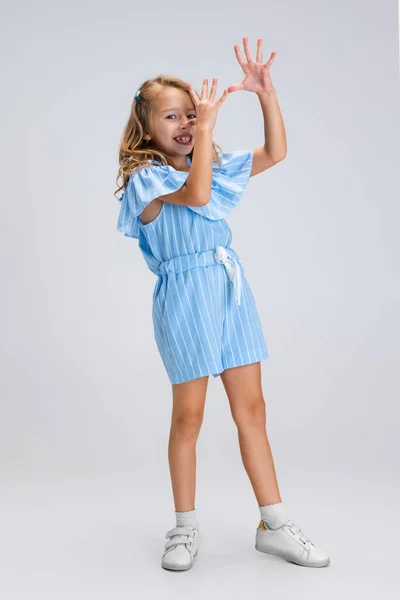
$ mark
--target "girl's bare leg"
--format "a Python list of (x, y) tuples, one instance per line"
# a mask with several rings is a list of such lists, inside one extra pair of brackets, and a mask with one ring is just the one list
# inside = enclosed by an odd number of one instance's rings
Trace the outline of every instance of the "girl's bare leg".
[(229, 400), (232, 416), (237, 427), (240, 450), (243, 464), (252, 485), (259, 506), (263, 506), (282, 502), (279, 490), (272, 453), (266, 431), (266, 408), (261, 385), (261, 371), (260, 362), (248, 365), (227, 369), (220, 375)]
[(180, 384), (172, 384), (173, 403), (168, 451), (168, 455), (175, 510), (181, 512), (193, 510), (195, 506), (196, 468), (196, 445), (203, 420), (206, 395), (209, 377), (205, 376)]

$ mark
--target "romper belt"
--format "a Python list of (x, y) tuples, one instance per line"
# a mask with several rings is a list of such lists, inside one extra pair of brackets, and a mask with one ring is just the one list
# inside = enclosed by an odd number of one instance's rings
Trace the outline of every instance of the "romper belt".
[(242, 284), (240, 262), (239, 255), (231, 248), (218, 245), (215, 249), (202, 251), (178, 256), (172, 258), (158, 263), (156, 267), (154, 264), (149, 265), (151, 269), (155, 274), (160, 276), (172, 272), (180, 272), (202, 266), (212, 265), (216, 262), (224, 265), (230, 280), (234, 286), (235, 295), (238, 306), (240, 303)]

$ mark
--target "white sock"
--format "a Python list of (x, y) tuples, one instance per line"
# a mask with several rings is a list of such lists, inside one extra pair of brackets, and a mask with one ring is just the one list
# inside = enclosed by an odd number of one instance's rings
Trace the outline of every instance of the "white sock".
[(278, 529), (288, 521), (288, 517), (282, 502), (278, 503), (272, 504), (271, 505), (259, 506), (261, 517), (269, 529)]
[(180, 526), (191, 527), (199, 529), (197, 521), (196, 512), (195, 508), (190, 511), (179, 512), (175, 511), (176, 517), (176, 527)]

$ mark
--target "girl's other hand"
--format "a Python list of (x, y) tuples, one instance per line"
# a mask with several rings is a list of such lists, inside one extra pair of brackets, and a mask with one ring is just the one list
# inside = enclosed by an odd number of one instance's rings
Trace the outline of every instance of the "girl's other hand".
[(204, 78), (200, 99), (197, 95), (195, 91), (189, 83), (188, 85), (190, 94), (196, 108), (196, 129), (203, 128), (208, 128), (211, 130), (214, 128), (219, 108), (225, 100), (228, 94), (228, 90), (225, 89), (220, 99), (215, 103), (214, 100), (218, 79), (214, 77), (209, 97), (207, 97), (208, 91), (208, 79)]
[(270, 69), (277, 53), (273, 50), (267, 62), (263, 63), (262, 46), (263, 41), (261, 37), (257, 39), (257, 48), (255, 62), (253, 59), (249, 48), (248, 37), (244, 36), (243, 42), (247, 63), (243, 58), (238, 44), (235, 44), (234, 48), (236, 56), (245, 76), (242, 82), (228, 86), (228, 94), (235, 91), (244, 90), (259, 93), (270, 93), (274, 88), (271, 80)]

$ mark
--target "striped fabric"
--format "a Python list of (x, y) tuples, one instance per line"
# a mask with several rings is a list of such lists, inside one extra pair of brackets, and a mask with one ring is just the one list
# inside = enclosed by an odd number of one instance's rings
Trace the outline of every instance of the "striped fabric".
[[(232, 233), (225, 218), (238, 203), (248, 182), (252, 164), (253, 151), (236, 151), (219, 154), (223, 164), (214, 163), (210, 201), (204, 206), (199, 207), (173, 204), (165, 202), (159, 214), (151, 223), (143, 224), (139, 217), (145, 206), (155, 198), (172, 192), (182, 187), (189, 173), (175, 170), (171, 165), (164, 166), (154, 160), (152, 167), (143, 167), (129, 178), (122, 197), (117, 229), (126, 236), (138, 239), (141, 252), (149, 268), (157, 277), (153, 295), (152, 313), (155, 341), (171, 383), (182, 383), (211, 373), (216, 378), (224, 369), (268, 359), (267, 347), (254, 298), (238, 255), (231, 246)], [(214, 255), (218, 245), (224, 247), (241, 270), (241, 300), (238, 304), (233, 285), (223, 264), (217, 262)], [(192, 162), (186, 157), (189, 167)]]

